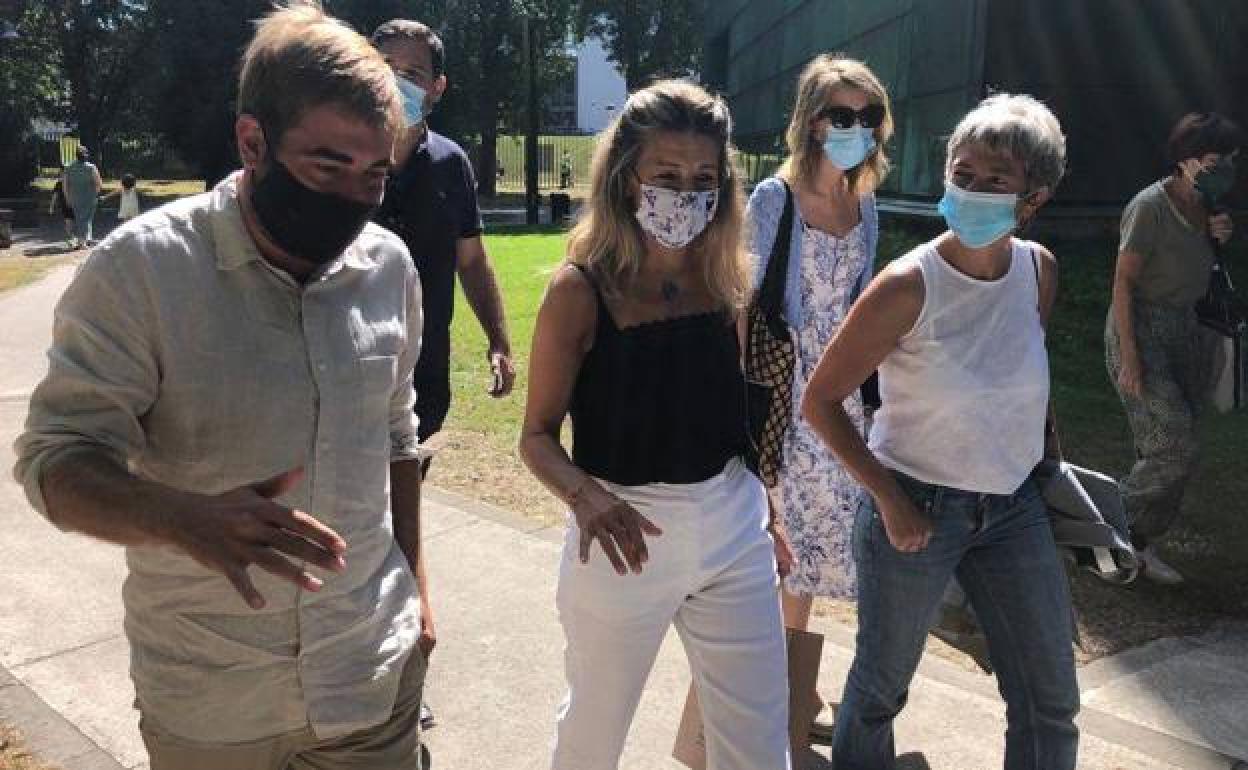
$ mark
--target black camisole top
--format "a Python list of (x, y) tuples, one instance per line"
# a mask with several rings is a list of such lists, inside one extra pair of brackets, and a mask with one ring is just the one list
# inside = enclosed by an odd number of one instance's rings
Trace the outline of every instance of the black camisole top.
[(592, 276), (581, 268), (597, 295), (597, 320), (593, 346), (583, 359), (570, 402), (574, 464), (593, 476), (628, 486), (658, 482), (680, 484), (701, 482), (719, 474), (730, 459), (744, 455), (747, 444), (744, 379), (735, 324), (728, 313), (721, 311), (696, 314), (620, 328), (615, 323)]

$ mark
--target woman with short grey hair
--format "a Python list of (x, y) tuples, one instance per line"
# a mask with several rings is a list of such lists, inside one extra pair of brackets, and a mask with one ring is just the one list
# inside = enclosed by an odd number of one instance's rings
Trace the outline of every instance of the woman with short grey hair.
[[(833, 758), (838, 770), (874, 770), (895, 764), (892, 721), (900, 712), (945, 588), (956, 577), (980, 621), (1007, 708), (1004, 767), (1008, 770), (1073, 770), (1079, 736), (1073, 721), (1080, 705), (1072, 652), (1070, 596), (1033, 470), (1044, 454), (1050, 380), (1043, 328), (1056, 297), (1057, 263), (1046, 247), (1013, 236), (1054, 193), (1065, 164), (1065, 140), (1054, 114), (1032, 97), (997, 95), (982, 102), (963, 119), (949, 140), (941, 211), (950, 229), (890, 264), (867, 288), (824, 353), (806, 391), (802, 413), (867, 493), (855, 516), (854, 544), (859, 588), (857, 648), (836, 721)], [(878, 367), (882, 404), (867, 445), (844, 411), (843, 401)]]

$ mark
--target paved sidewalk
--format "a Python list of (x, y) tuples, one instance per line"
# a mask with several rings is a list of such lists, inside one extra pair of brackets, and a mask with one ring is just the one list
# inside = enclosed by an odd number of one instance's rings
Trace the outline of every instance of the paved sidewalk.
[[(125, 572), (120, 549), (58, 532), (31, 511), (7, 473), (13, 462), (11, 443), (23, 420), (29, 392), (42, 374), (52, 305), (69, 280), (71, 269), (58, 269), (40, 283), (0, 297), (0, 467), (0, 586), (0, 719), (24, 730), (34, 751), (67, 770), (117, 770), (148, 766), (136, 729), (121, 620), (120, 585)], [(560, 535), (515, 515), (433, 489), (427, 494), (426, 530), (439, 639), (426, 691), (441, 724), (427, 736), (436, 768), (450, 770), (528, 770), (547, 766), (554, 712), (562, 690), (562, 639), (553, 604)], [(1195, 640), (1165, 640), (1091, 664), (1080, 671), (1085, 703), (1080, 767), (1092, 770), (1227, 770), (1233, 756), (1248, 757), (1248, 625), (1227, 625)], [(984, 770), (1001, 766), (1003, 711), (992, 680), (928, 655), (897, 729), (905, 769)], [(674, 770), (681, 767), (668, 758), (689, 678), (678, 640), (671, 633), (662, 650), (640, 708), (621, 767), (630, 770)], [(826, 619), (815, 620), (827, 637), (820, 688), (831, 698), (838, 693), (851, 656), (853, 632)], [(810, 755), (807, 767), (830, 768), (820, 753)]]

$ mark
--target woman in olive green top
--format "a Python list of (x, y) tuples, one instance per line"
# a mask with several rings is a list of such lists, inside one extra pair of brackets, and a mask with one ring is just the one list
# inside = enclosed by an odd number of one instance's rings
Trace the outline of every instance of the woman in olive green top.
[(1207, 384), (1208, 365), (1199, 342), (1195, 305), (1207, 292), (1214, 259), (1213, 240), (1224, 244), (1232, 234), (1230, 215), (1216, 213), (1216, 200), (1232, 186), (1241, 133), (1234, 123), (1215, 113), (1192, 113), (1181, 119), (1172, 131), (1167, 147), (1173, 173), (1139, 192), (1124, 210), (1110, 312), (1105, 332), (1108, 370), (1126, 410), (1135, 445), (1136, 462), (1122, 486), (1131, 520), (1132, 534), (1146, 577), (1161, 583), (1181, 583), (1182, 576), (1157, 556), (1151, 543), (1166, 532), (1177, 516), (1195, 456), (1194, 421)]

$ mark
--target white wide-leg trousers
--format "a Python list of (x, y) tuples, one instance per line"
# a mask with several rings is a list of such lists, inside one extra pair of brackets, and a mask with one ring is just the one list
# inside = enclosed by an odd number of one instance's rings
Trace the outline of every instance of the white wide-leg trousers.
[(639, 487), (606, 486), (663, 530), (662, 536), (646, 538), (650, 556), (641, 574), (618, 575), (595, 540), (587, 565), (578, 556), (579, 530), (572, 520), (565, 539), (556, 601), (566, 640), (565, 658), (568, 694), (559, 711), (557, 737), (552, 766), (553, 770), (615, 770), (645, 683), (669, 625), (674, 623), (686, 650), (703, 712), (709, 770), (789, 770), (787, 663), (772, 539), (766, 530), (767, 508), (762, 485), (738, 460), (731, 461), (720, 475), (696, 484), (651, 484)]

